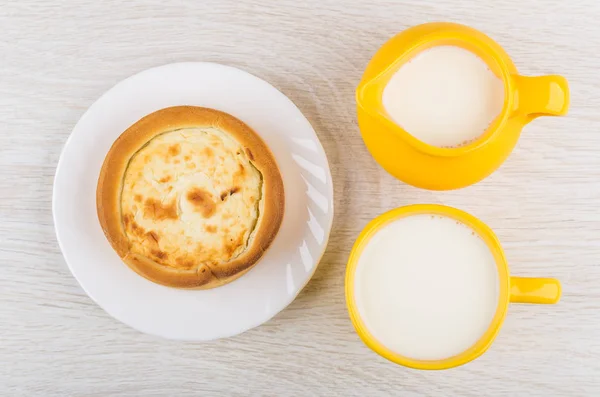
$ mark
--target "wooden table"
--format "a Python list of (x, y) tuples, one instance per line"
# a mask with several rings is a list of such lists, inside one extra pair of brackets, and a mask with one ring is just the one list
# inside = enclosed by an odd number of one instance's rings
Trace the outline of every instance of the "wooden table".
[[(433, 1), (291, 0), (217, 1), (61, 1), (22, 0), (5, 2), (0, 8), (0, 396), (183, 396), (187, 395), (494, 396), (596, 396), (600, 394), (600, 17), (600, 4), (596, 0), (569, 2), (559, 0)], [(235, 338), (207, 343), (184, 343), (162, 340), (139, 333), (112, 319), (86, 296), (68, 270), (55, 239), (51, 210), (52, 181), (60, 150), (77, 120), (99, 95), (124, 78), (145, 68), (173, 62), (198, 60), (219, 62), (242, 68), (274, 84), (298, 105), (316, 129), (334, 169), (336, 217), (328, 249), (313, 279), (293, 304), (268, 323)], [(526, 127), (515, 151), (498, 172), (476, 186), (453, 192), (430, 192), (409, 187), (382, 171), (365, 149), (356, 124), (354, 90), (371, 55), (393, 34), (415, 24), (439, 20), (462, 22), (485, 31), (504, 47), (524, 74), (560, 73), (571, 82), (572, 105), (568, 118), (542, 118)], [(396, 206), (423, 202), (445, 203), (471, 212), (494, 228), (504, 246), (514, 275), (556, 276), (563, 281), (563, 299), (557, 306), (512, 305), (501, 333), (490, 350), (479, 359), (461, 368), (440, 372), (421, 372), (402, 368), (380, 358), (362, 344), (352, 329), (345, 307), (343, 289), (345, 263), (352, 244), (362, 227), (373, 217)]]

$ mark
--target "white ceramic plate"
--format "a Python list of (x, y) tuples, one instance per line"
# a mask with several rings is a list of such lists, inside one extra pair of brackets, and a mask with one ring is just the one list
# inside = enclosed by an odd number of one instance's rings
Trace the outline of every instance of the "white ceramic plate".
[[(126, 324), (143, 332), (168, 338), (186, 340), (208, 340), (235, 335), (264, 323), (291, 303), (312, 276), (325, 250), (333, 220), (333, 188), (326, 155), (312, 127), (296, 106), (284, 95), (268, 83), (250, 74), (234, 68), (212, 63), (177, 63), (146, 70), (117, 84), (93, 104), (76, 125), (63, 150), (57, 167), (53, 195), (53, 214), (58, 241), (70, 270), (88, 295), (109, 314)], [(139, 276), (122, 263), (105, 238), (97, 218), (95, 198), (97, 180), (103, 160), (114, 140), (129, 126), (144, 116), (159, 109), (176, 105), (193, 105), (215, 108), (231, 114), (248, 124), (264, 139), (276, 157), (284, 181), (286, 205), (282, 226), (270, 249), (256, 266), (244, 276), (227, 285), (206, 291), (174, 289), (155, 284)]]

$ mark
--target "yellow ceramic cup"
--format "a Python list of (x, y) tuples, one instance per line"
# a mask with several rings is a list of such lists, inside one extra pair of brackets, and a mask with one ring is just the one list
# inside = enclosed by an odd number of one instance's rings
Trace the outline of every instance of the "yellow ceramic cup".
[[(371, 221), (362, 232), (356, 241), (351, 252), (346, 271), (345, 284), (346, 301), (351, 320), (358, 334), (365, 344), (377, 353), (391, 361), (414, 369), (435, 370), (446, 369), (462, 365), (478, 357), (488, 349), (498, 333), (506, 315), (509, 303), (522, 303), (553, 304), (559, 301), (561, 293), (561, 286), (558, 280), (550, 278), (534, 278), (514, 277), (510, 276), (508, 266), (501, 246), (496, 236), (490, 228), (472, 215), (451, 207), (439, 205), (413, 205), (398, 208), (383, 214)], [(482, 337), (471, 347), (458, 355), (442, 360), (418, 360), (402, 356), (387, 348), (370, 334), (360, 316), (356, 305), (354, 292), (356, 267), (361, 254), (372, 236), (387, 224), (403, 217), (418, 214), (436, 214), (453, 218), (472, 228), (484, 240), (495, 257), (498, 271), (499, 287), (498, 303), (495, 314), (489, 327)]]
[[(560, 76), (527, 77), (519, 75), (512, 61), (499, 45), (481, 32), (465, 26), (451, 23), (430, 23), (413, 27), (397, 35), (384, 44), (371, 60), (356, 91), (358, 122), (364, 142), (378, 163), (390, 173), (402, 181), (418, 187), (435, 190), (446, 190), (464, 187), (480, 181), (500, 166), (514, 148), (523, 127), (539, 115), (565, 115), (569, 105), (569, 91), (566, 79)], [(419, 52), (438, 45), (455, 45), (471, 51), (483, 59), (494, 73), (504, 81), (505, 100), (502, 112), (481, 137), (468, 145), (456, 148), (442, 148), (429, 145), (417, 139), (405, 131), (393, 121), (382, 106), (382, 95), (384, 88), (392, 76), (402, 65)]]

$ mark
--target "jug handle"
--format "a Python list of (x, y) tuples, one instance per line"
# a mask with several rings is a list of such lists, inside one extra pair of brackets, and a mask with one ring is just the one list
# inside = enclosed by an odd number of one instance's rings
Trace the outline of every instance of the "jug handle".
[(558, 116), (565, 115), (569, 107), (570, 99), (570, 92), (567, 80), (562, 76), (557, 75), (535, 76), (528, 76), (514, 75), (515, 87), (515, 107), (517, 111), (525, 116), (528, 121), (540, 116)]
[(510, 277), (510, 303), (517, 303), (551, 304), (557, 303), (560, 299), (561, 295), (561, 283), (556, 279), (548, 278)]

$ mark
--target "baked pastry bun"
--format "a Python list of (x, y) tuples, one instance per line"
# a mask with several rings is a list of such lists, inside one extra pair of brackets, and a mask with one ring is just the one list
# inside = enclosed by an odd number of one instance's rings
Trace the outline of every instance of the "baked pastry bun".
[(177, 106), (157, 111), (139, 120), (120, 135), (107, 154), (100, 173), (97, 189), (97, 209), (99, 221), (110, 244), (126, 264), (143, 277), (160, 284), (178, 288), (213, 288), (227, 283), (241, 276), (256, 264), (275, 238), (282, 221), (284, 210), (284, 193), (283, 182), (273, 155), (259, 136), (243, 122), (226, 113), (212, 109), (188, 106)]

